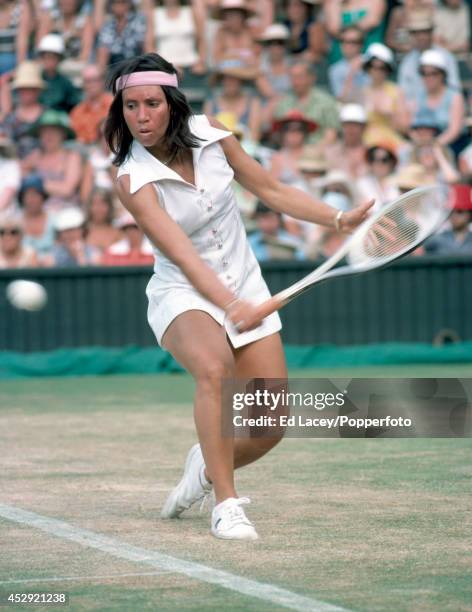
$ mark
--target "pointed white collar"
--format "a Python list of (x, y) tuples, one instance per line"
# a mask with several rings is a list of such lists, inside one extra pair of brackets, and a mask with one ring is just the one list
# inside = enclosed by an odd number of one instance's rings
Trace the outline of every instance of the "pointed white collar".
[[(182, 178), (175, 172), (157, 159), (141, 144), (137, 141), (133, 140), (128, 157), (124, 163), (119, 167), (118, 177), (128, 173), (130, 177), (130, 193), (133, 194), (143, 186), (148, 183), (166, 179), (174, 180), (184, 182)], [(194, 163), (197, 163), (202, 149), (230, 135), (231, 132), (215, 128), (210, 123), (205, 115), (197, 115), (192, 117), (189, 122), (189, 126), (192, 134), (202, 139), (201, 143), (194, 151)]]

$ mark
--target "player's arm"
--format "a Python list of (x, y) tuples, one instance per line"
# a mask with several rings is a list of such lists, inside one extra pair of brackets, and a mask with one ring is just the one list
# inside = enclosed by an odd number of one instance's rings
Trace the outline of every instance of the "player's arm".
[[(257, 162), (247, 154), (234, 136), (230, 136), (220, 141), (222, 147), (228, 162), (234, 171), (236, 180), (272, 209), (296, 218), (308, 221), (332, 228), (337, 226), (338, 210), (312, 197), (300, 190), (282, 183), (278, 181)], [(355, 227), (365, 219), (373, 201), (371, 201), (345, 213), (338, 220), (341, 229), (347, 231)], [(222, 129), (226, 129), (223, 125), (213, 118), (208, 118), (212, 126)]]
[(157, 195), (151, 183), (139, 189), (135, 194), (130, 194), (129, 187), (129, 175), (124, 175), (118, 179), (117, 184), (118, 195), (123, 204), (133, 216), (140, 227), (151, 242), (179, 267), (195, 288), (206, 298), (223, 309), (237, 297), (219, 280), (215, 272), (201, 258), (187, 235), (159, 204)]

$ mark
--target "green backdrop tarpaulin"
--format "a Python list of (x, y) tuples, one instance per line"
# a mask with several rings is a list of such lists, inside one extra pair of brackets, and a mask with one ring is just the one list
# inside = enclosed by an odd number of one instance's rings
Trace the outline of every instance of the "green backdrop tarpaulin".
[[(169, 373), (183, 370), (169, 354), (157, 347), (147, 348), (129, 346), (115, 349), (97, 347), (55, 350), (50, 352), (24, 353), (6, 352), (0, 353), (0, 379), (7, 379), (25, 377), (37, 377), (155, 373), (164, 372)], [(309, 368), (420, 364), (459, 364), (472, 363), (472, 341), (436, 347), (426, 344), (393, 343), (343, 347), (331, 346), (285, 346), (289, 368)]]

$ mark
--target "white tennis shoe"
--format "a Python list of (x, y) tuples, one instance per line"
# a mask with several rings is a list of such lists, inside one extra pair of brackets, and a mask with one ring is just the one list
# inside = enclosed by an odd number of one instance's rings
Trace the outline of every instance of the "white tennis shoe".
[(200, 444), (196, 444), (190, 449), (186, 460), (183, 477), (168, 497), (161, 512), (161, 518), (176, 518), (195, 503), (201, 500), (211, 493), (212, 489), (212, 485), (206, 481), (204, 474), (205, 466)]
[(258, 535), (253, 525), (246, 516), (244, 511), (241, 506), (250, 503), (250, 499), (246, 497), (240, 498), (229, 498), (214, 507), (212, 512), (211, 527), (211, 532), (215, 537), (223, 539), (250, 540), (254, 540), (258, 539)]

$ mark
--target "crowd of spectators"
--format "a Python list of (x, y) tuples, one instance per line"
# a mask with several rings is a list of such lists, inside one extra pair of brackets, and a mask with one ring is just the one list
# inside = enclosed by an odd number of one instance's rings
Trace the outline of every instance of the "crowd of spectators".
[[(152, 247), (115, 196), (116, 167), (103, 135), (103, 124), (113, 97), (105, 85), (106, 70), (112, 63), (150, 51), (157, 52), (177, 66), (182, 86), (197, 111), (214, 115), (238, 137), (248, 154), (259, 160), (278, 180), (295, 186), (343, 211), (374, 197), (376, 208), (417, 186), (439, 183), (449, 186), (454, 211), (442, 234), (427, 242), (422, 252), (472, 254), (471, 218), (472, 148), (472, 74), (470, 5), (464, 0), (179, 0), (0, 0), (0, 268), (97, 265), (148, 265), (153, 261)], [(234, 192), (258, 259), (320, 259), (333, 253), (343, 238), (335, 233), (273, 212), (236, 183)]]

